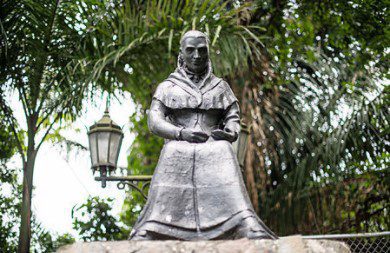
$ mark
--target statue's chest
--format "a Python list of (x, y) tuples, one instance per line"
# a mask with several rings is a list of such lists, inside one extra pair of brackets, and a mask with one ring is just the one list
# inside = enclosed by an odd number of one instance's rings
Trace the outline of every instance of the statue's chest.
[(207, 110), (216, 109), (226, 109), (227, 104), (231, 104), (231, 100), (226, 94), (224, 87), (218, 86), (208, 90), (194, 90), (190, 93), (184, 90), (179, 86), (176, 85), (169, 90), (168, 95), (166, 101), (166, 106), (172, 109), (187, 108)]

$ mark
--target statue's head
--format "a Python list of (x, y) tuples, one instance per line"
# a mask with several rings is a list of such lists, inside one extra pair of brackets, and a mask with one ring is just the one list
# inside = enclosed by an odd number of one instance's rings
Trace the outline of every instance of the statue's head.
[(209, 60), (209, 40), (206, 34), (202, 32), (196, 30), (192, 30), (185, 33), (181, 39), (180, 44), (180, 52), (179, 59), (183, 60), (183, 62), (189, 70), (195, 73), (203, 73), (208, 66)]

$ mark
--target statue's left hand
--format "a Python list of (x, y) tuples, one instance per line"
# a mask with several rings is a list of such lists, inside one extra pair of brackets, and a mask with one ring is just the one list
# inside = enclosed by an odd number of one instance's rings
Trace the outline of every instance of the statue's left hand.
[(216, 140), (226, 140), (230, 142), (232, 142), (236, 141), (238, 137), (237, 133), (229, 131), (229, 129), (224, 130), (218, 129), (211, 131), (211, 136)]

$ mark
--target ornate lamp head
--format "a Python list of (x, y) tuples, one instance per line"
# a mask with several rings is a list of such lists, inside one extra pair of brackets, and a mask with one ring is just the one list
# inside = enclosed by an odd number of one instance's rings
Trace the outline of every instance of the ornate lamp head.
[(109, 115), (108, 109), (106, 109), (102, 118), (98, 122), (91, 126), (88, 133), (91, 158), (92, 166), (93, 171), (99, 170), (101, 176), (105, 176), (115, 169), (117, 165), (117, 161), (122, 141), (124, 135), (122, 131), (120, 126), (113, 122)]

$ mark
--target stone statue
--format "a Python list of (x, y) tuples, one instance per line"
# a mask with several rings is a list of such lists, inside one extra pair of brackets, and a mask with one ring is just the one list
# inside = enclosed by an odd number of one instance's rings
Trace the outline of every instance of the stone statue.
[(159, 84), (153, 98), (148, 119), (149, 128), (155, 134), (166, 139), (152, 180), (147, 202), (130, 235), (131, 240), (199, 240), (247, 238), (256, 239), (275, 239), (276, 237), (255, 214), (247, 194), (237, 159), (231, 145), (238, 137), (240, 126), (239, 106), (236, 98), (228, 84), (223, 80), (213, 75), (209, 54), (209, 41), (207, 36), (199, 31), (191, 30), (181, 38), (177, 69), (163, 82)]

